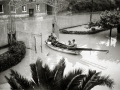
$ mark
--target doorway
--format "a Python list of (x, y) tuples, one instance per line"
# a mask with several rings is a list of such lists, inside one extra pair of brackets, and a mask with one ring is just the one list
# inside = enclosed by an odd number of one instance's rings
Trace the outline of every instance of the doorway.
[(48, 5), (47, 6), (47, 13), (48, 15), (52, 15), (52, 8), (53, 10), (52, 6)]
[(34, 9), (29, 9), (29, 16), (32, 17), (34, 16)]

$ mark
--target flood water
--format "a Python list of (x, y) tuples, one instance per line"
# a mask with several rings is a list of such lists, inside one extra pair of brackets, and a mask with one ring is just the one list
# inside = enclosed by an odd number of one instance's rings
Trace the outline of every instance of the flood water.
[[(49, 19), (43, 19), (39, 17), (40, 18), (32, 18), (20, 20), (16, 21), (17, 29), (17, 39), (25, 42), (27, 48), (32, 48), (30, 49), (26, 49), (27, 51), (25, 58), (17, 65), (11, 68), (15, 70), (16, 70), (24, 76), (29, 79), (31, 79), (30, 69), (29, 64), (35, 62), (39, 57), (44, 63), (49, 64), (49, 65), (51, 69), (57, 64), (60, 59), (65, 58), (66, 64), (66, 68), (64, 74), (67, 74), (69, 71), (74, 69), (75, 68), (80, 68), (84, 69), (84, 73), (88, 73), (86, 72), (90, 69), (94, 70), (101, 71), (103, 76), (104, 74), (105, 76), (109, 75), (111, 77), (110, 78), (114, 79), (115, 83), (114, 88), (113, 90), (119, 90), (120, 88), (120, 80), (119, 76), (120, 70), (120, 55), (119, 57), (120, 49), (120, 35), (118, 34), (116, 29), (113, 29), (112, 36), (110, 40), (109, 34), (109, 30), (95, 34), (89, 35), (80, 35), (60, 34), (59, 37), (59, 41), (66, 43), (70, 40), (75, 39), (79, 47), (85, 47), (89, 48), (98, 49), (109, 50), (109, 53), (93, 51), (83, 51), (79, 54), (81, 55), (75, 55), (67, 54), (55, 51), (46, 46), (44, 42), (48, 36), (51, 32), (52, 27), (51, 22), (51, 18)], [(9, 69), (1, 73), (0, 74), (0, 84), (2, 84), (6, 83), (6, 80), (4, 79), (4, 75), (9, 75), (10, 71), (9, 70), (11, 69)], [(105, 86), (98, 86), (92, 89), (93, 90), (101, 90), (101, 89), (105, 90), (109, 90), (110, 89)], [(76, 30), (81, 28), (79, 27), (75, 27), (77, 28), (73, 28), (73, 30)], [(41, 41), (41, 36), (42, 38), (42, 44)], [(3, 89), (3, 87), (1, 87), (0, 88), (1, 89)], [(42, 33), (42, 36), (39, 35)], [(41, 44), (42, 46), (42, 51), (41, 48)], [(35, 45), (36, 47), (36, 52), (35, 49)], [(4, 87), (4, 88), (8, 88), (6, 87)]]

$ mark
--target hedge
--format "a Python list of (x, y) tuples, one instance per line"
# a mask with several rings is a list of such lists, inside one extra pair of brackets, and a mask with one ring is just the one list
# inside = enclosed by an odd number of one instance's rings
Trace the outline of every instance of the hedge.
[(8, 51), (0, 55), (0, 72), (7, 70), (7, 69), (12, 67), (13, 66), (14, 66), (20, 62), (25, 56), (26, 52), (26, 47), (24, 43), (25, 42), (19, 41), (17, 42), (13, 45), (9, 47)]

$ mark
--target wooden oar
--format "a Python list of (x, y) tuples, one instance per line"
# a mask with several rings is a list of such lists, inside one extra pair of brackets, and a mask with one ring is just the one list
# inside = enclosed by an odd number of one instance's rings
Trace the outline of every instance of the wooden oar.
[(78, 50), (91, 51), (96, 51), (107, 52), (108, 54), (109, 50), (101, 50), (89, 48), (80, 48), (68, 47), (69, 50)]
[(99, 51), (109, 53), (109, 50), (103, 50), (93, 49), (90, 51)]

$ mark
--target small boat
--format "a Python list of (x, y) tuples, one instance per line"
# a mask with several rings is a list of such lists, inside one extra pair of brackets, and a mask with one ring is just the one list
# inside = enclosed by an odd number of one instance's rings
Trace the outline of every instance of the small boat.
[(108, 50), (102, 50), (89, 48), (78, 48), (80, 47), (77, 48), (73, 47), (69, 47), (66, 49), (58, 47), (53, 46), (51, 43), (52, 42), (49, 42), (45, 41), (46, 45), (50, 48), (57, 51), (66, 53), (70, 54), (79, 55), (81, 51), (99, 51), (108, 53), (110, 51)]
[(46, 45), (50, 48), (57, 51), (70, 54), (77, 55), (81, 54), (80, 53), (80, 50), (70, 50), (57, 47), (53, 46), (50, 42), (45, 41)]

